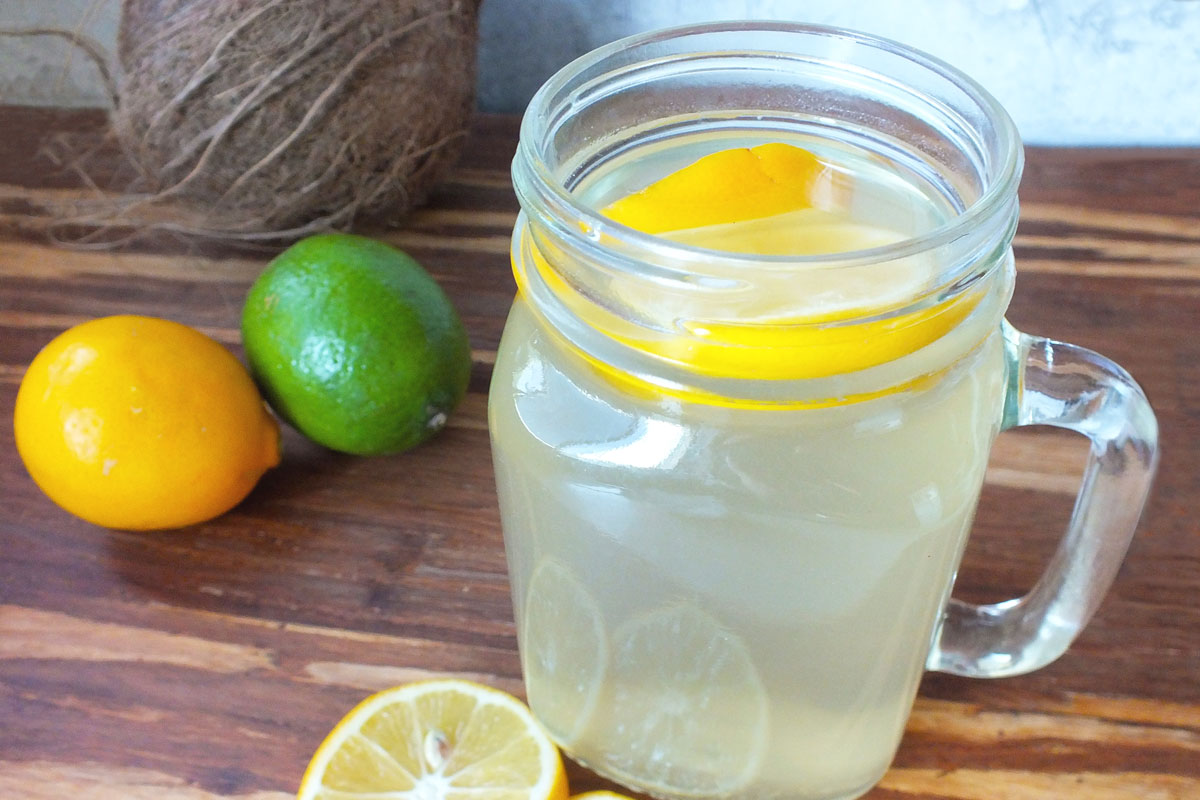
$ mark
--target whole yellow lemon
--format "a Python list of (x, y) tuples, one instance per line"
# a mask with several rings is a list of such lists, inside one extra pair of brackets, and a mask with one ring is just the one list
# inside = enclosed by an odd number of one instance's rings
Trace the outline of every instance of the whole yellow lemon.
[(241, 502), (266, 470), (279, 462), (279, 430), (246, 369), (225, 347), (191, 327), (165, 319), (124, 315), (96, 319), (74, 326), (54, 339), (32, 360), (19, 388), (13, 416), (17, 449), (35, 483), (58, 505), (87, 521), (106, 527), (143, 530), (181, 527), (211, 519)]

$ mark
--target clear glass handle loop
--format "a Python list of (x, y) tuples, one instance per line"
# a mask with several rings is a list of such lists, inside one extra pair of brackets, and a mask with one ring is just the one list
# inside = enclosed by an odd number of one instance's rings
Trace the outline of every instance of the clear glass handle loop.
[(1022, 334), (1004, 323), (1011, 369), (1003, 427), (1042, 424), (1084, 433), (1091, 441), (1090, 454), (1068, 528), (1044, 574), (1026, 596), (996, 604), (979, 606), (951, 599), (927, 661), (927, 669), (974, 677), (1003, 677), (1031, 672), (1059, 658), (1091, 618), (1114, 579), (1135, 530), (1157, 466), (1157, 421), (1141, 389), (1123, 368), (1088, 349)]

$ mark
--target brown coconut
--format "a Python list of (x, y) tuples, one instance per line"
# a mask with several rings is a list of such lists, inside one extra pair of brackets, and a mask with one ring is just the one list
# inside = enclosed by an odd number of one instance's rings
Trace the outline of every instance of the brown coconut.
[(145, 207), (168, 206), (182, 215), (180, 229), (243, 238), (283, 238), (360, 223), (392, 223), (423, 199), (460, 150), (473, 107), (478, 0), (124, 0), (118, 47), (117, 103), (111, 123), (123, 149), (136, 165)]

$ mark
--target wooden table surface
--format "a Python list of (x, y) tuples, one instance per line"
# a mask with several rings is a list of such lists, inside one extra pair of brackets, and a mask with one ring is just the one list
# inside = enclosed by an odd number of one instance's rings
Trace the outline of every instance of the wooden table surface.
[[(56, 248), (41, 237), (46, 202), (78, 194), (78, 180), (36, 155), (46, 132), (96, 123), (98, 115), (0, 108), (0, 799), (279, 800), (293, 793), (314, 748), (345, 711), (370, 691), (428, 675), (465, 675), (521, 694), (522, 690), (486, 429), (485, 394), (503, 321), (514, 291), (506, 254), (517, 205), (507, 175), (518, 129), (514, 117), (480, 118), (463, 161), (426, 208), (384, 237), (414, 254), (447, 289), (469, 328), (475, 358), (469, 396), (441, 436), (408, 454), (369, 459), (327, 453), (286, 430), (284, 460), (237, 509), (209, 523), (166, 534), (97, 529), (59, 510), (30, 482), (13, 445), (12, 407), (24, 367), (53, 335), (88, 318), (122, 312), (163, 316), (194, 325), (239, 352), (238, 319), (245, 291), (274, 251), (224, 248), (182, 239), (148, 240), (116, 252)], [(1145, 388), (1161, 420), (1163, 456), (1155, 493), (1116, 584), (1088, 629), (1060, 661), (1029, 676), (986, 682), (930, 673), (925, 679), (894, 767), (869, 799), (1200, 798), (1200, 151), (1033, 150), (1029, 152), (1017, 249), (1019, 278), (1009, 317), (1018, 327), (1103, 351), (1127, 367)], [(956, 593), (967, 600), (994, 601), (1021, 594), (1039, 574), (1069, 514), (1086, 445), (1072, 435), (1025, 430), (1000, 436)], [(570, 765), (573, 791), (606, 785), (581, 767)]]

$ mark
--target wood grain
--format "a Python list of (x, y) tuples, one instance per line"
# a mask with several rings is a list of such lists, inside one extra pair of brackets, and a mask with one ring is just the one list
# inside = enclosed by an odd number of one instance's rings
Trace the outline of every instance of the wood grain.
[[(97, 529), (58, 510), (29, 480), (12, 445), (12, 405), (24, 367), (50, 338), (72, 324), (107, 313), (143, 313), (178, 318), (239, 350), (238, 317), (244, 292), (273, 251), (166, 237), (139, 239), (117, 252), (62, 249), (45, 241), (47, 208), (89, 196), (74, 175), (38, 158), (46, 135), (94, 128), (102, 119), (93, 113), (0, 108), (0, 471), (0, 799), (279, 800), (294, 792), (311, 752), (342, 714), (369, 691), (428, 675), (457, 674), (521, 693), (520, 671), (488, 448), (485, 394), (513, 285), (507, 262), (508, 238), (517, 210), (507, 174), (517, 131), (515, 118), (480, 117), (463, 162), (424, 209), (382, 236), (411, 251), (447, 289), (469, 328), (474, 360), (470, 394), (442, 436), (410, 453), (364, 460), (329, 453), (285, 431), (285, 460), (233, 513), (174, 533), (138, 534)], [(1164, 445), (1160, 477), (1139, 536), (1098, 616), (1065, 657), (1031, 676), (988, 682), (927, 675), (894, 766), (869, 800), (1200, 799), (1200, 364), (1200, 153), (1189, 151), (1031, 150), (1022, 191), (1018, 284), (1009, 317), (1019, 328), (1098, 349), (1125, 365), (1143, 385), (1159, 413)], [(1026, 428), (998, 439), (956, 594), (976, 602), (1002, 600), (1025, 592), (1040, 572), (1071, 509), (1087, 443), (1068, 433)], [(570, 766), (574, 791), (610, 786), (576, 764)]]

